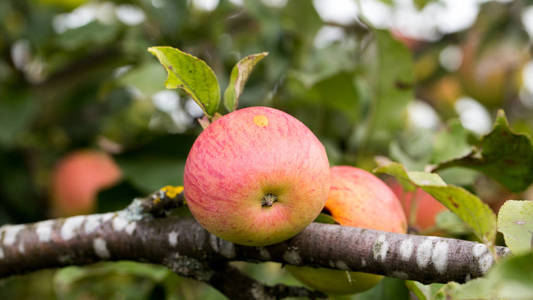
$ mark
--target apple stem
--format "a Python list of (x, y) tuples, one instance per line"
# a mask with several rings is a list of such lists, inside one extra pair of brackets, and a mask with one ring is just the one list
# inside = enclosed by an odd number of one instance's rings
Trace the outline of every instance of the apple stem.
[(265, 195), (264, 195), (262, 199), (261, 200), (261, 206), (264, 207), (270, 207), (274, 204), (273, 203), (277, 202), (278, 198), (276, 195), (269, 193)]

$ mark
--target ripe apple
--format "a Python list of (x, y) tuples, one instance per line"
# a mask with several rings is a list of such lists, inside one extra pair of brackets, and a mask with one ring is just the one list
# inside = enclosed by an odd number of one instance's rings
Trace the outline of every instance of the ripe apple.
[(206, 128), (195, 141), (186, 160), (184, 175), (184, 184), (186, 201), (195, 219), (210, 232), (224, 239), (239, 244), (254, 246), (273, 244), (288, 239), (301, 231), (317, 217), (326, 202), (330, 183), (329, 164), (324, 147), (311, 131), (303, 124), (292, 116), (276, 109), (265, 107), (251, 107), (235, 111), (217, 119)]
[[(330, 213), (335, 220), (342, 225), (400, 233), (405, 233), (407, 228), (406, 219), (400, 203), (396, 196), (386, 184), (374, 175), (362, 169), (346, 166), (331, 167), (331, 188), (325, 207), (325, 211)], [(288, 271), (302, 282), (312, 288), (331, 294), (349, 294), (361, 292), (371, 288), (381, 280), (383, 276), (358, 272), (351, 272), (319, 268), (287, 266)]]
[(121, 177), (121, 171), (110, 156), (103, 152), (91, 150), (80, 150), (69, 154), (60, 160), (56, 165), (52, 174), (51, 193), (53, 215), (58, 216), (68, 216), (80, 214), (86, 214), (92, 212), (94, 208), (97, 193), (102, 189), (110, 186), (116, 183)]
[[(439, 213), (447, 209), (446, 207), (426, 192), (419, 188), (412, 192), (405, 191), (401, 185), (395, 180), (390, 180), (388, 183), (390, 187), (402, 204), (405, 214), (416, 229), (421, 231), (433, 228), (436, 224), (436, 218)], [(415, 215), (411, 215), (411, 210), (417, 211)], [(417, 207), (412, 207), (413, 203)]]

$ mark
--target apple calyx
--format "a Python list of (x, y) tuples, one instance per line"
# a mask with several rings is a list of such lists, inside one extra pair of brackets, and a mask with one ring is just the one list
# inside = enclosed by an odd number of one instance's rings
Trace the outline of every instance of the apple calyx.
[(278, 197), (275, 195), (271, 193), (266, 193), (261, 200), (261, 206), (264, 207), (269, 207), (273, 206), (274, 203), (278, 201)]

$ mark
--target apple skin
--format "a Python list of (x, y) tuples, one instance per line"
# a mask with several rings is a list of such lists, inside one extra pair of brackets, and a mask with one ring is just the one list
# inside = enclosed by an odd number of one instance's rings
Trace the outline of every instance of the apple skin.
[(94, 209), (97, 193), (102, 189), (111, 186), (119, 181), (121, 177), (121, 173), (120, 169), (109, 155), (103, 152), (92, 150), (80, 150), (71, 153), (61, 159), (56, 165), (53, 171), (51, 187), (52, 191), (52, 214), (55, 216), (68, 216), (91, 213)]
[[(331, 188), (325, 208), (337, 222), (344, 226), (350, 226), (399, 233), (405, 233), (407, 228), (406, 218), (399, 200), (387, 185), (377, 177), (366, 171), (358, 168), (346, 166), (331, 167)], [(287, 266), (288, 271), (302, 282), (312, 288), (330, 294), (351, 294), (365, 291), (376, 285), (383, 276), (359, 272), (351, 272), (320, 268)]]
[(402, 205), (405, 213), (410, 219), (411, 203), (415, 198), (417, 202), (416, 215), (416, 219), (414, 219), (414, 224), (410, 224), (415, 226), (417, 230), (423, 230), (430, 229), (436, 225), (436, 218), (439, 213), (447, 209), (446, 207), (426, 192), (419, 188), (414, 191), (410, 192), (405, 191), (401, 185), (395, 180), (388, 181), (388, 183), (392, 190), (396, 194)]
[[(261, 246), (281, 242), (299, 233), (319, 215), (327, 199), (330, 183), (329, 163), (324, 147), (311, 131), (303, 123), (286, 113), (269, 107), (251, 107), (237, 110), (217, 119), (206, 128), (195, 141), (187, 158), (184, 174), (184, 185), (187, 204), (196, 220), (206, 229), (219, 237), (237, 244), (253, 246)], [(269, 197), (276, 202), (269, 203)]]

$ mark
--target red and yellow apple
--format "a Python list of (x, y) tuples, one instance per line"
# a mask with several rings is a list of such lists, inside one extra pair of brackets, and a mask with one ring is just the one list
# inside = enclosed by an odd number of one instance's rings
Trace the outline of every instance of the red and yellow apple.
[[(405, 233), (407, 228), (407, 222), (399, 200), (387, 185), (373, 174), (358, 168), (346, 166), (331, 167), (331, 188), (325, 208), (338, 223), (344, 226), (349, 226), (379, 230), (390, 232)], [(288, 271), (302, 282), (310, 287), (323, 292), (333, 294), (349, 294), (361, 292), (371, 288), (381, 280), (383, 276), (358, 272), (351, 272), (320, 268), (287, 266)]]
[(91, 150), (81, 150), (69, 154), (60, 160), (53, 169), (51, 187), (52, 213), (56, 216), (68, 216), (91, 213), (94, 210), (97, 193), (104, 188), (111, 186), (121, 179), (121, 173), (120, 169), (109, 155), (103, 152)]
[(427, 230), (436, 227), (436, 218), (439, 213), (447, 209), (446, 207), (426, 192), (419, 188), (414, 191), (410, 192), (405, 191), (401, 185), (395, 180), (390, 180), (388, 183), (392, 190), (401, 202), (405, 213), (410, 223), (410, 225), (421, 231)]
[(185, 195), (188, 206), (196, 220), (210, 232), (226, 240), (239, 244), (254, 246), (259, 246), (277, 243), (296, 235), (315, 219), (321, 211), (327, 199), (330, 183), (330, 175), (329, 164), (324, 147), (311, 131), (302, 123), (290, 115), (278, 110), (266, 107), (251, 107), (235, 111), (213, 121), (198, 137), (192, 147), (186, 161), (184, 176)]

